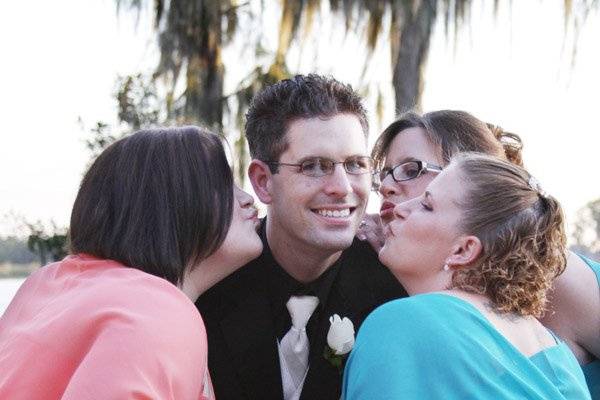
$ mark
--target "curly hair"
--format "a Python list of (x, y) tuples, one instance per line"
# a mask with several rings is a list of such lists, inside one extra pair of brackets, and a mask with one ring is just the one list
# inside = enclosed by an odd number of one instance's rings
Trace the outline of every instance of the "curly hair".
[(458, 110), (438, 110), (420, 115), (414, 112), (409, 112), (404, 114), (385, 129), (375, 143), (372, 154), (377, 169), (382, 169), (390, 146), (395, 137), (403, 131), (410, 128), (420, 128), (424, 130), (430, 143), (439, 149), (442, 160), (447, 164), (454, 155), (463, 152), (478, 152), (506, 159), (520, 166), (523, 165), (521, 156), (522, 144), (520, 137), (516, 134), (508, 132), (497, 126), (485, 123), (467, 112)]
[(478, 237), (482, 245), (482, 253), (474, 266), (456, 270), (453, 274), (451, 287), (486, 295), (499, 312), (540, 317), (544, 313), (548, 293), (556, 277), (563, 272), (566, 264), (566, 239), (562, 209), (559, 203), (540, 189), (524, 169), (498, 158), (472, 153), (464, 153), (453, 158), (452, 162), (458, 169), (466, 187), (465, 195), (459, 203), (462, 210), (461, 231)]
[(486, 123), (487, 127), (502, 146), (507, 160), (512, 163), (519, 166), (523, 167), (522, 152), (523, 145), (521, 139), (518, 134), (506, 131), (501, 127), (490, 123)]

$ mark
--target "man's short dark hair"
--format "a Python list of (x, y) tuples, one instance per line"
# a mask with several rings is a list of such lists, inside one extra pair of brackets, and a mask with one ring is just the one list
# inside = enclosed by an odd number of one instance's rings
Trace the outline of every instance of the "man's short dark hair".
[(139, 131), (112, 144), (100, 154), (84, 176), (72, 210), (70, 229), (70, 244), (72, 253), (86, 253), (100, 258), (116, 260), (126, 265), (163, 278), (175, 284), (180, 283), (187, 269), (213, 253), (224, 241), (231, 222), (233, 206), (233, 178), (220, 138), (216, 135), (198, 128), (190, 127), (152, 129)]
[(365, 109), (359, 96), (349, 85), (343, 84), (333, 78), (311, 74), (306, 76), (298, 75), (291, 79), (286, 79), (264, 89), (255, 96), (246, 115), (245, 131), (252, 157), (264, 161), (278, 161), (280, 156), (286, 149), (288, 144), (285, 135), (290, 123), (296, 120), (318, 117), (328, 118), (341, 113), (354, 114), (359, 120), (366, 137), (368, 133), (368, 123)]

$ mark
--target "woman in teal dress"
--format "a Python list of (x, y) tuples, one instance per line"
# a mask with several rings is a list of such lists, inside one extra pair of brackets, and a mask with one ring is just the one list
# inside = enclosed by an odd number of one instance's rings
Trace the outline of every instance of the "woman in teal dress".
[(380, 259), (402, 283), (412, 297), (391, 302), (375, 310), (362, 325), (344, 373), (343, 398), (351, 399), (590, 399), (582, 371), (568, 346), (543, 326), (537, 319), (544, 312), (547, 291), (565, 266), (565, 236), (561, 209), (556, 200), (546, 194), (526, 171), (505, 161), (483, 155), (465, 154), (459, 156), (427, 186), (425, 193), (419, 197), (396, 206), (393, 210), (393, 220), (387, 224), (385, 244), (379, 254)]
[[(518, 135), (491, 124), (487, 124), (466, 112), (457, 110), (440, 110), (424, 114), (408, 113), (388, 126), (378, 139), (373, 150), (373, 157), (379, 169), (382, 169), (379, 192), (383, 201), (380, 215), (369, 215), (359, 233), (359, 237), (366, 238), (378, 252), (383, 243), (382, 226), (389, 218), (395, 205), (421, 195), (430, 181), (450, 162), (451, 157), (461, 152), (474, 151), (496, 156), (522, 167), (521, 140)], [(550, 294), (546, 312), (540, 320), (566, 343), (574, 353), (584, 371), (594, 399), (600, 400), (600, 293), (593, 269), (598, 270), (598, 263), (583, 259), (577, 255), (569, 252), (565, 271), (554, 281), (554, 287)]]

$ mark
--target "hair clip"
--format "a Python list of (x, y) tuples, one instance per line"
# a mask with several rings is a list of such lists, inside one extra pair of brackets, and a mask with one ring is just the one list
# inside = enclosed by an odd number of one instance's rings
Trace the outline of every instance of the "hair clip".
[(542, 188), (539, 182), (535, 177), (531, 176), (530, 177), (528, 181), (528, 184), (531, 189), (535, 191), (541, 196), (545, 198), (549, 197), (548, 193)]

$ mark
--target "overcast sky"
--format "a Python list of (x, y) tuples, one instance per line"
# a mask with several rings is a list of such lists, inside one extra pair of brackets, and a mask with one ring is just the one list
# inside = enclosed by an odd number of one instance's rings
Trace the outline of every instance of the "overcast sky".
[[(3, 53), (0, 80), (0, 112), (4, 125), (0, 135), (0, 217), (9, 213), (21, 214), (30, 220), (54, 221), (66, 226), (79, 181), (90, 156), (83, 144), (91, 126), (98, 120), (114, 121), (116, 110), (113, 97), (116, 76), (152, 69), (156, 59), (156, 49), (152, 40), (150, 18), (143, 12), (136, 29), (134, 16), (125, 13), (118, 19), (113, 0), (87, 1), (64, 0), (52, 1), (7, 2), (0, 16), (0, 43)], [(600, 186), (595, 167), (600, 154), (597, 116), (600, 112), (600, 15), (591, 15), (579, 37), (577, 58), (572, 68), (569, 42), (564, 43), (562, 1), (513, 2), (512, 10), (504, 6), (495, 19), (489, 9), (481, 8), (482, 1), (476, 1), (470, 26), (463, 31), (456, 46), (445, 38), (441, 23), (436, 28), (426, 71), (427, 79), (423, 103), (425, 111), (447, 108), (463, 109), (521, 135), (525, 144), (525, 164), (550, 193), (561, 200), (570, 220), (582, 205), (600, 196)], [(363, 58), (356, 49), (361, 38), (345, 37), (341, 32), (328, 30), (329, 23), (317, 23), (311, 44), (290, 52), (290, 65), (304, 72), (329, 73), (358, 87)], [(394, 120), (390, 81), (388, 44), (382, 41), (370, 59), (365, 78), (382, 88), (388, 96), (384, 125)], [(245, 64), (239, 62), (240, 48), (232, 48), (224, 54), (225, 65), (231, 76), (244, 72)], [(10, 234), (15, 226), (5, 219), (0, 224), (0, 234)], [(274, 23), (267, 35), (267, 44), (276, 45), (276, 27)], [(273, 8), (265, 17), (266, 22), (277, 20), (279, 9)], [(384, 127), (373, 121), (372, 138)]]

